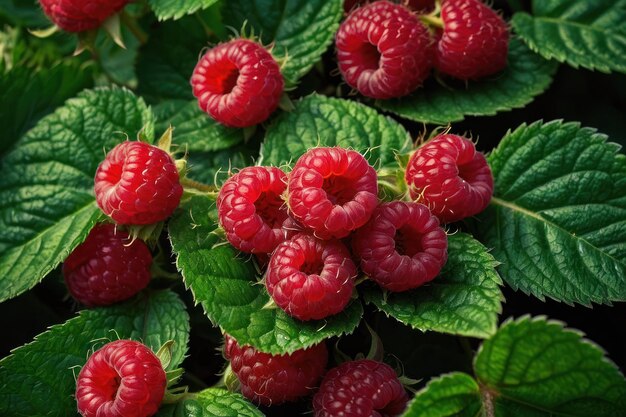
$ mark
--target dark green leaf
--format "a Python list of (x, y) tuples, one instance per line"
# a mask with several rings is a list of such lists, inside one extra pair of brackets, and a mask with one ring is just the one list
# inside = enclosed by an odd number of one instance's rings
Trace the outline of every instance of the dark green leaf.
[(47, 27), (52, 26), (52, 22), (47, 19), (38, 3), (33, 0), (2, 0), (0, 3), (0, 24), (4, 19), (11, 24), (35, 28)]
[(494, 248), (494, 257), (503, 263), (499, 269), (504, 280), (514, 288), (534, 295), (542, 299), (546, 296), (569, 303), (607, 303), (626, 300), (626, 167), (626, 156), (618, 153), (619, 145), (606, 142), (607, 137), (589, 128), (581, 128), (579, 124), (555, 121), (521, 126), (513, 132), (506, 135), (498, 147), (489, 157), (495, 180), (495, 196), (489, 209), (481, 215), (478, 230), (486, 246)]
[(281, 114), (268, 129), (261, 153), (262, 163), (278, 166), (293, 162), (309, 149), (318, 146), (340, 146), (354, 149), (364, 154), (373, 166), (397, 166), (394, 153), (406, 153), (410, 148), (412, 143), (409, 134), (401, 125), (390, 118), (380, 115), (373, 109), (353, 101), (331, 98), (314, 94), (304, 98), (295, 103), (295, 109), (291, 112)]
[(206, 9), (214, 4), (219, 0), (147, 0), (159, 20), (174, 19), (178, 19), (185, 15), (194, 13), (199, 10)]
[(272, 43), (274, 56), (286, 60), (282, 70), (288, 85), (293, 85), (312, 68), (326, 50), (333, 39), (343, 12), (343, 0), (230, 0), (224, 4), (223, 16), (225, 24), (238, 30), (244, 27), (244, 22), (254, 29), (254, 33), (260, 36), (265, 45)]
[(607, 72), (616, 71), (626, 73), (626, 0), (586, 0), (582, 1), (560, 0), (533, 0), (533, 15), (523, 12), (517, 13), (513, 16), (512, 23), (516, 31), (531, 48), (546, 58), (564, 62), (576, 68), (581, 67)]
[(224, 331), (237, 339), (239, 343), (252, 345), (259, 350), (275, 354), (289, 353), (315, 344), (329, 337), (352, 332), (359, 322), (362, 314), (362, 307), (358, 301), (352, 302), (343, 312), (324, 320), (301, 322), (292, 318), (278, 308), (264, 308), (270, 299), (262, 283), (257, 280), (257, 273), (251, 261), (245, 259), (246, 255), (238, 253), (229, 245), (221, 241), (214, 232), (217, 224), (214, 199), (203, 196), (195, 196), (176, 212), (169, 225), (170, 236), (174, 251), (177, 255), (177, 265), (194, 296), (195, 301), (202, 305), (208, 317)]
[(73, 396), (75, 389), (75, 376), (86, 360), (90, 351), (97, 349), (108, 341), (120, 339), (131, 339), (143, 342), (155, 352), (168, 340), (174, 340), (172, 361), (168, 370), (178, 367), (186, 354), (189, 335), (189, 319), (184, 305), (177, 295), (169, 291), (146, 292), (126, 304), (104, 308), (82, 311), (78, 316), (61, 325), (52, 326), (50, 330), (36, 337), (33, 342), (17, 349), (9, 356), (0, 361), (0, 415), (5, 417), (20, 416), (55, 416), (64, 417), (76, 415), (76, 402)]
[(481, 244), (465, 233), (449, 236), (449, 258), (440, 275), (428, 284), (411, 291), (385, 294), (378, 288), (366, 290), (365, 299), (373, 303), (385, 313), (414, 328), (424, 331), (428, 330), (477, 337), (487, 337), (496, 331), (498, 315), (501, 311), (502, 294), (499, 287), (501, 280), (495, 270), (496, 263), (494, 259)]
[(95, 203), (93, 180), (97, 166), (104, 158), (105, 152), (126, 138), (124, 133), (134, 137), (143, 127), (146, 137), (151, 138), (153, 134), (152, 115), (144, 103), (127, 90), (114, 88), (85, 91), (42, 120), (24, 136), (18, 145), (4, 157), (0, 171), (0, 273), (0, 301), (13, 297), (37, 284), (44, 276), (66, 258), (73, 248), (83, 241), (93, 225), (101, 215)]
[(508, 67), (501, 73), (476, 82), (469, 81), (466, 87), (462, 86), (454, 88), (437, 84), (434, 80), (427, 82), (426, 86), (410, 96), (405, 98), (377, 102), (377, 106), (407, 119), (426, 123), (443, 124), (462, 120), (467, 116), (482, 116), (493, 115), (500, 111), (505, 111), (525, 106), (549, 87), (557, 67), (557, 63), (548, 61), (531, 51), (518, 39), (514, 37), (510, 40)]

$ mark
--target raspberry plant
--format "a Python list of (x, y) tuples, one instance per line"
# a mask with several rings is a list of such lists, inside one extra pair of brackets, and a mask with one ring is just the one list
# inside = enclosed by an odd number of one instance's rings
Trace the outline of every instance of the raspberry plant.
[[(0, 415), (5, 416), (340, 416), (625, 416), (626, 404), (624, 303), (626, 294), (626, 158), (619, 148), (624, 142), (626, 99), (626, 0), (483, 1), (479, 0), (371, 1), (313, 0), (4, 0), (0, 7), (0, 310), (5, 329), (0, 346)], [(589, 333), (607, 352), (562, 322)]]

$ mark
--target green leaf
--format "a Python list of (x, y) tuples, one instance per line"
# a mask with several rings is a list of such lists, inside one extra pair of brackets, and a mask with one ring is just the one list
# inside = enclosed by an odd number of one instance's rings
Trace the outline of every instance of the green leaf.
[(296, 108), (291, 112), (281, 114), (268, 129), (261, 153), (262, 163), (279, 166), (293, 162), (309, 149), (318, 146), (340, 146), (354, 149), (364, 154), (373, 166), (397, 166), (394, 153), (405, 153), (411, 148), (412, 142), (408, 133), (401, 125), (390, 118), (380, 115), (373, 109), (361, 104), (351, 101), (327, 97), (313, 94), (294, 103)]
[(235, 147), (217, 151), (200, 152), (196, 151), (188, 155), (188, 176), (193, 179), (202, 183), (220, 186), (229, 178), (229, 173), (245, 167), (253, 165), (258, 155), (251, 147), (242, 144)]
[(607, 72), (615, 71), (626, 73), (626, 28), (624, 24), (626, 17), (626, 0), (590, 0), (582, 1), (560, 0), (533, 0), (533, 15), (523, 12), (516, 13), (513, 17), (512, 24), (518, 34), (532, 49), (546, 58), (564, 62), (576, 68), (580, 67)]
[(485, 342), (477, 355), (474, 368), (476, 376), (483, 389), (483, 396), (494, 402), (496, 415), (537, 416), (570, 416), (619, 417), (626, 409), (626, 381), (614, 364), (606, 359), (601, 348), (582, 338), (580, 332), (563, 328), (561, 323), (546, 321), (542, 318), (532, 319), (525, 317), (515, 321), (509, 321), (502, 326), (495, 336)]
[(184, 278), (186, 286), (190, 288), (196, 301), (202, 305), (208, 317), (225, 332), (233, 336), (241, 344), (251, 345), (260, 350), (274, 354), (290, 353), (296, 350), (311, 346), (329, 337), (352, 332), (358, 324), (363, 313), (361, 304), (357, 301), (352, 302), (343, 312), (324, 320), (302, 322), (292, 318), (278, 308), (263, 308), (270, 300), (264, 285), (257, 281), (257, 273), (251, 261), (245, 261), (245, 255), (237, 252), (229, 245), (221, 241), (215, 232), (217, 219), (214, 200), (204, 196), (195, 196), (183, 205), (169, 222), (169, 230), (173, 249), (177, 256), (177, 265)]
[(205, 9), (217, 3), (217, 0), (147, 0), (150, 6), (159, 20), (178, 19), (185, 15), (192, 14), (199, 10)]
[(494, 268), (498, 264), (482, 245), (467, 234), (459, 233), (449, 237), (448, 260), (440, 275), (427, 285), (405, 292), (384, 294), (379, 288), (369, 289), (365, 292), (365, 299), (387, 314), (412, 327), (423, 331), (432, 330), (440, 332), (484, 338), (493, 334), (496, 330), (498, 315), (501, 311), (502, 294), (500, 290), (501, 280)]
[(8, 150), (29, 129), (42, 117), (50, 113), (57, 107), (61, 105), (69, 98), (74, 96), (80, 91), (93, 85), (92, 72), (90, 68), (85, 68), (73, 63), (63, 63), (53, 67), (39, 70), (18, 66), (0, 77), (0, 125), (4, 129), (0, 139), (0, 155)]
[(525, 417), (558, 416), (581, 417), (621, 417), (626, 407), (626, 381), (615, 365), (606, 359), (601, 348), (582, 338), (580, 332), (564, 328), (561, 323), (546, 320), (542, 317), (535, 318), (523, 317), (515, 321), (506, 321), (494, 336), (484, 342), (475, 359), (474, 370), (477, 380), (465, 374), (455, 373), (434, 379), (416, 395), (403, 417), (417, 417), (480, 416), (503, 417), (514, 416)]
[(95, 203), (93, 180), (97, 166), (104, 158), (105, 152), (126, 138), (122, 132), (134, 137), (143, 127), (147, 137), (151, 138), (153, 134), (151, 113), (144, 103), (127, 90), (115, 88), (85, 91), (42, 120), (24, 136), (17, 146), (5, 156), (0, 167), (0, 263), (0, 301), (13, 297), (32, 287), (61, 262), (86, 236), (101, 215)]
[(482, 407), (480, 400), (480, 393), (478, 383), (470, 376), (463, 373), (456, 372), (431, 380), (427, 386), (417, 393), (414, 399), (409, 405), (402, 417), (446, 417), (450, 416), (461, 417), (478, 417)]
[(5, 19), (14, 25), (26, 26), (32, 28), (48, 26), (53, 24), (47, 19), (38, 3), (31, 0), (4, 0), (0, 2), (0, 23)]
[(500, 74), (477, 81), (469, 81), (466, 86), (456, 87), (442, 86), (432, 80), (414, 94), (405, 98), (375, 102), (377, 106), (407, 119), (425, 123), (444, 124), (463, 120), (467, 116), (482, 116), (493, 115), (500, 111), (506, 111), (524, 106), (531, 102), (534, 97), (542, 93), (549, 87), (557, 67), (557, 63), (546, 60), (531, 51), (518, 39), (514, 37), (510, 41), (509, 50), (508, 67)]
[(174, 127), (174, 143), (183, 150), (204, 152), (222, 150), (243, 142), (244, 138), (244, 130), (225, 127), (218, 123), (199, 108), (197, 101), (167, 100), (154, 107), (154, 113), (157, 120), (156, 130), (163, 133), (170, 125)]
[(175, 405), (163, 407), (156, 416), (158, 417), (258, 417), (262, 417), (265, 415), (246, 400), (242, 395), (230, 392), (223, 389), (210, 388), (195, 395), (192, 399), (187, 399)]
[(267, 45), (271, 43), (274, 47), (272, 52), (275, 57), (286, 60), (282, 72), (286, 80), (287, 86), (292, 86), (316, 64), (333, 40), (343, 13), (343, 0), (229, 0), (225, 5), (223, 11), (224, 23), (238, 30), (242, 28), (246, 22), (246, 28), (253, 27), (255, 35), (260, 36), (263, 43)]
[(619, 146), (613, 143), (606, 143), (607, 137), (589, 128), (581, 128), (579, 124), (554, 121), (545, 124), (541, 122), (521, 126), (513, 132), (509, 132), (489, 158), (495, 180), (495, 195), (490, 206), (479, 218), (477, 230), (486, 246), (492, 247), (495, 258), (502, 262), (499, 270), (504, 280), (512, 287), (534, 295), (543, 300), (545, 296), (568, 303), (607, 303), (626, 300), (626, 167), (626, 156), (618, 154)]
[(12, 354), (0, 361), (0, 415), (7, 417), (16, 416), (56, 416), (63, 417), (76, 415), (76, 402), (73, 396), (75, 389), (75, 376), (86, 361), (89, 351), (97, 349), (109, 340), (128, 339), (142, 341), (155, 352), (168, 340), (174, 340), (172, 363), (168, 369), (173, 369), (180, 365), (186, 353), (189, 336), (189, 319), (184, 305), (175, 293), (167, 291), (147, 292), (127, 303), (110, 307), (83, 311), (78, 316), (61, 325), (52, 326), (50, 330), (37, 336), (33, 342), (14, 350)]
[(190, 79), (201, 52), (204, 47), (208, 46), (208, 37), (204, 29), (198, 20), (190, 16), (177, 21), (169, 21), (162, 24), (152, 33), (148, 42), (140, 49), (137, 61), (137, 71), (139, 93), (153, 101), (158, 101), (164, 99), (178, 99), (190, 101), (194, 99), (190, 83)]

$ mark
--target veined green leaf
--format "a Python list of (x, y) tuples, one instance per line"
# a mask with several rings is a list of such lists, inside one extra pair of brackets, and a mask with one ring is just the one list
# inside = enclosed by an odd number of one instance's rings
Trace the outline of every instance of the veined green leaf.
[(175, 405), (162, 407), (156, 417), (259, 417), (264, 417), (263, 413), (245, 399), (242, 395), (221, 389), (211, 388), (194, 395), (193, 398), (187, 399)]
[(178, 19), (186, 15), (194, 13), (199, 10), (205, 9), (215, 4), (219, 0), (147, 0), (159, 20)]

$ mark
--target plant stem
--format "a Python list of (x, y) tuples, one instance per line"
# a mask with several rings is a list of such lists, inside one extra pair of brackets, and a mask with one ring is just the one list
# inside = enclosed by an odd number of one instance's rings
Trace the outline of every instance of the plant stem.
[(136, 19), (129, 15), (124, 10), (120, 14), (120, 18), (122, 22), (131, 32), (137, 39), (142, 46), (148, 41), (148, 35), (141, 28), (137, 23)]
[(186, 189), (190, 191), (194, 190), (202, 193), (207, 194), (215, 193), (219, 191), (217, 187), (213, 185), (209, 185), (187, 178), (182, 178), (179, 183)]

